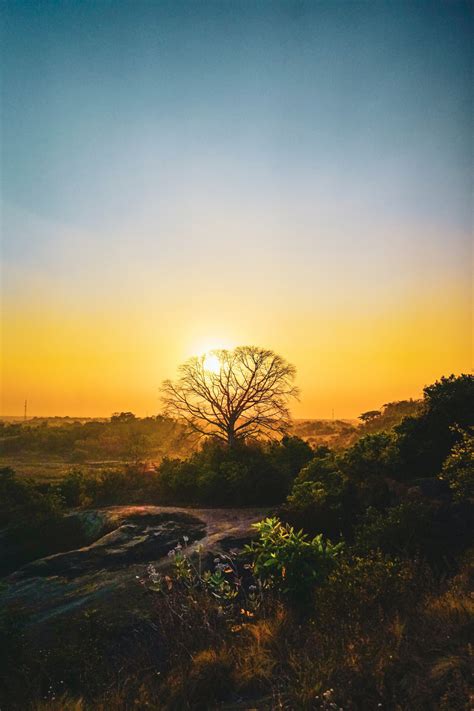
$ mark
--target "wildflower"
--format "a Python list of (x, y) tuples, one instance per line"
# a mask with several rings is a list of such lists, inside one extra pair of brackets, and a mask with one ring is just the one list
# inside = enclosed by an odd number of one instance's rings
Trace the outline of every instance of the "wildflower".
[(189, 537), (185, 535), (183, 537), (183, 542), (184, 540), (185, 544), (187, 544), (189, 540)]
[(254, 591), (257, 590), (257, 586), (255, 585), (250, 585), (249, 588), (250, 591)]
[(175, 556), (176, 554), (176, 553), (174, 549), (172, 549), (168, 552), (167, 556), (170, 557), (170, 558)]

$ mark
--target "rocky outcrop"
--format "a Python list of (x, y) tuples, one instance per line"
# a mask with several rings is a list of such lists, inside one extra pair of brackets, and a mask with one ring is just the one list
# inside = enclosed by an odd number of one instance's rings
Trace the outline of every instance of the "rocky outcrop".
[(69, 514), (81, 525), (81, 547), (45, 557), (25, 565), (3, 579), (0, 588), (0, 607), (13, 610), (30, 624), (47, 624), (54, 618), (95, 607), (101, 603), (108, 605), (119, 599), (128, 605), (138, 589), (144, 589), (138, 584), (146, 573), (146, 566), (151, 563), (160, 568), (170, 564), (169, 551), (179, 543), (186, 546), (187, 555), (192, 555), (198, 548), (203, 560), (212, 559), (216, 553), (242, 547), (252, 536), (252, 524), (269, 514), (267, 509), (190, 509), (148, 506), (119, 506), (87, 511), (79, 511)]
[[(105, 569), (116, 569), (133, 564), (156, 560), (164, 556), (186, 536), (193, 541), (200, 539), (205, 535), (206, 527), (204, 522), (190, 515), (182, 513), (168, 514), (164, 513), (156, 514), (144, 512), (125, 516), (115, 529), (102, 536), (92, 544), (75, 550), (46, 557), (23, 566), (11, 578), (32, 577), (58, 575), (65, 577), (74, 577)], [(107, 526), (107, 521), (102, 521), (102, 527)]]

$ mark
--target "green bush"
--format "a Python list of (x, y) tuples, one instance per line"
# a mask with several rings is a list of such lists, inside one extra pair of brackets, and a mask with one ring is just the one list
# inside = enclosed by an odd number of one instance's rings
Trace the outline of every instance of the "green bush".
[(33, 530), (38, 529), (47, 522), (60, 519), (63, 513), (63, 501), (59, 493), (50, 486), (46, 485), (37, 485), (27, 479), (18, 479), (13, 469), (7, 467), (0, 469), (0, 525), (10, 525), (17, 529), (24, 529)]
[[(381, 475), (367, 474), (366, 478), (359, 475), (352, 476), (352, 471), (348, 465), (349, 454), (340, 455), (322, 446), (315, 451), (315, 456), (301, 471), (296, 478), (292, 489), (281, 511), (282, 517), (294, 526), (300, 527), (311, 533), (322, 533), (333, 538), (342, 535), (351, 540), (353, 528), (359, 516), (370, 506), (385, 507), (389, 502), (389, 491), (385, 480)], [(359, 443), (350, 449), (358, 448)]]
[(470, 544), (473, 521), (473, 507), (468, 504), (463, 505), (432, 501), (408, 501), (382, 511), (372, 508), (368, 509), (363, 520), (357, 527), (355, 545), (358, 550), (365, 552), (377, 549), (391, 555), (406, 557), (420, 556), (428, 561), (432, 566), (444, 568), (461, 551)]
[(396, 473), (398, 465), (398, 459), (395, 438), (389, 433), (382, 432), (374, 434), (368, 434), (360, 439), (340, 456), (339, 461), (341, 470), (354, 481), (379, 480), (385, 477), (392, 478)]
[(1, 540), (2, 546), (0, 561), (0, 574), (6, 574), (34, 559), (82, 545), (82, 531), (78, 521), (64, 515), (64, 502), (59, 492), (52, 485), (37, 485), (30, 481), (17, 478), (14, 471), (9, 468), (2, 468), (0, 472), (0, 524), (6, 527)]
[(369, 551), (361, 556), (347, 549), (345, 554), (339, 557), (325, 584), (317, 593), (316, 607), (327, 616), (328, 625), (334, 620), (335, 615), (350, 617), (355, 622), (365, 620), (372, 610), (377, 615), (377, 608), (382, 608), (383, 612), (388, 613), (403, 606), (407, 609), (415, 603), (425, 589), (429, 589), (432, 579), (429, 569), (409, 560), (405, 560), (390, 556), (379, 551)]
[(332, 537), (336, 537), (346, 532), (353, 512), (352, 507), (354, 501), (353, 488), (339, 469), (336, 455), (324, 447), (316, 450), (315, 457), (301, 471), (297, 477), (281, 513), (284, 518), (294, 525), (304, 529), (309, 532), (320, 532)]
[(61, 482), (59, 486), (59, 490), (66, 505), (70, 507), (77, 507), (85, 503), (87, 483), (86, 477), (84, 475), (79, 469), (72, 469)]
[(448, 483), (453, 492), (454, 497), (458, 502), (469, 498), (474, 499), (474, 435), (472, 430), (468, 431), (459, 431), (461, 439), (453, 447), (443, 466), (440, 478)]
[(333, 545), (329, 540), (323, 540), (322, 534), (311, 539), (301, 531), (297, 531), (291, 526), (274, 517), (266, 519), (253, 525), (259, 535), (259, 539), (246, 547), (246, 552), (252, 556), (254, 574), (278, 591), (295, 598), (307, 598), (312, 591), (315, 585), (322, 583), (334, 566), (336, 558), (342, 548), (342, 544)]
[(158, 468), (156, 481), (150, 489), (157, 501), (162, 503), (239, 506), (246, 505), (266, 505), (282, 502), (286, 496), (302, 462), (306, 463), (312, 454), (311, 447), (296, 438), (284, 438), (281, 442), (268, 444), (259, 443), (240, 445), (231, 449), (219, 443), (212, 441), (204, 442), (202, 448), (186, 460), (176, 460), (165, 459)]
[(436, 476), (440, 474), (444, 462), (455, 444), (462, 439), (461, 430), (474, 426), (474, 375), (464, 374), (459, 376), (444, 377), (424, 389), (423, 409), (418, 417), (406, 417), (395, 429), (396, 440), (399, 462), (397, 477), (404, 480)]

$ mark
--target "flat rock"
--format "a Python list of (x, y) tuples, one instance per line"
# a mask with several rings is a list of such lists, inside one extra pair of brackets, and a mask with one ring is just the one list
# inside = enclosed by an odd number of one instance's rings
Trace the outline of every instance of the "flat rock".
[(220, 552), (224, 553), (233, 548), (240, 548), (253, 536), (252, 524), (268, 515), (268, 509), (189, 509), (173, 507), (141, 506), (118, 506), (86, 511), (73, 512), (69, 515), (79, 519), (83, 525), (85, 545), (77, 549), (48, 556), (27, 564), (3, 579), (0, 588), (0, 607), (14, 611), (30, 625), (46, 625), (54, 618), (93, 608), (100, 604), (110, 605), (115, 600), (121, 600), (128, 605), (138, 589), (143, 590), (140, 581), (146, 574), (146, 567), (150, 562), (160, 569), (171, 565), (167, 553), (179, 543), (184, 546), (186, 537), (186, 554), (191, 556), (199, 550), (204, 560)]
[(192, 541), (202, 538), (205, 534), (207, 528), (204, 522), (191, 515), (180, 513), (169, 514), (161, 513), (156, 514), (145, 512), (129, 515), (111, 532), (107, 533), (91, 544), (75, 550), (49, 556), (25, 565), (12, 575), (10, 579), (20, 579), (26, 577), (32, 577), (58, 575), (66, 577), (76, 577), (94, 571), (112, 568), (118, 568), (137, 563), (155, 560), (167, 555), (168, 551), (182, 541), (185, 535)]

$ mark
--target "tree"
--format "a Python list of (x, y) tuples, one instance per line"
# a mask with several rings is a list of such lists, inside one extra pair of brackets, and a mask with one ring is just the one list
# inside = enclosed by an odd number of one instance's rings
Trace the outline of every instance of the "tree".
[(463, 374), (444, 377), (424, 389), (424, 397), (420, 415), (404, 418), (400, 424), (394, 428), (397, 439), (397, 446), (400, 456), (400, 475), (407, 479), (438, 476), (445, 461), (455, 443), (461, 440), (461, 431), (474, 426), (474, 375)]
[(470, 428), (469, 430), (465, 431), (456, 428), (461, 438), (453, 447), (450, 454), (444, 463), (440, 477), (443, 480), (447, 481), (454, 494), (454, 498), (459, 501), (470, 498), (474, 498), (474, 429)]
[(127, 411), (128, 412), (113, 413), (110, 419), (111, 423), (126, 423), (135, 422), (136, 418), (135, 414)]
[(293, 384), (296, 372), (294, 367), (273, 351), (253, 346), (244, 346), (229, 350), (215, 350), (203, 356), (192, 358), (179, 367), (179, 377), (175, 383), (167, 379), (162, 386), (162, 398), (165, 414), (187, 423), (192, 430), (203, 436), (210, 436), (233, 446), (240, 442), (260, 436), (271, 438), (276, 434), (284, 434), (288, 431), (290, 416), (287, 404), (290, 397), (298, 397), (298, 390)]
[(365, 424), (366, 423), (370, 422), (377, 418), (381, 416), (381, 411), (379, 410), (370, 410), (372, 411), (368, 411), (361, 414), (358, 419), (362, 420)]

